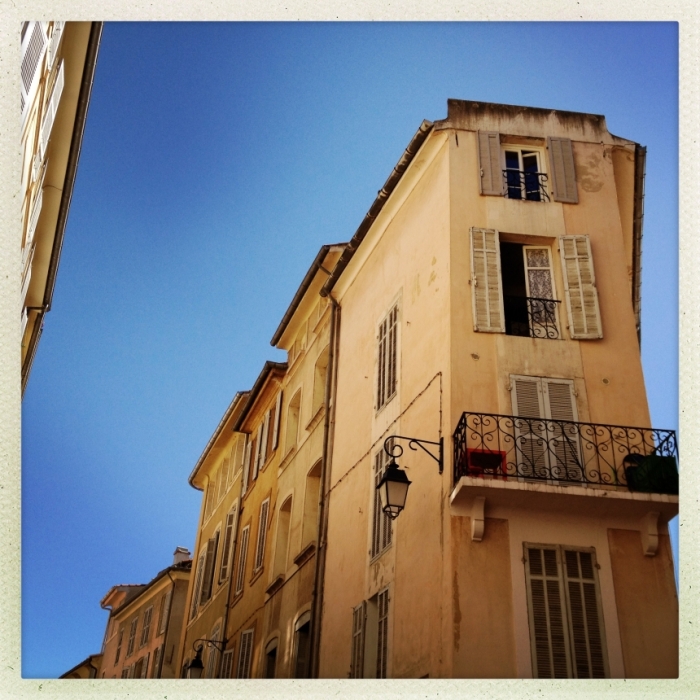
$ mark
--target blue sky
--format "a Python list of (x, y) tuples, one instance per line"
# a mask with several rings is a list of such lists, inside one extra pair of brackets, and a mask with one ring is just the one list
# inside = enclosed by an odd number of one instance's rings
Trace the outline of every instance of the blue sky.
[[(201, 497), (186, 480), (236, 390), (249, 389), (266, 359), (284, 359), (268, 342), (320, 245), (349, 240), (422, 119), (444, 119), (448, 97), (605, 114), (610, 132), (648, 146), (643, 253), (643, 364), (654, 427), (678, 428), (678, 176), (677, 24), (673, 23), (372, 23), (280, 23), (214, 24), (115, 23), (105, 25), (80, 162), (55, 293), (22, 405), (22, 676), (55, 678), (101, 646), (106, 616), (98, 602), (113, 584), (145, 582), (170, 563), (175, 546), (193, 547)], [(47, 606), (47, 571), (53, 587)]]

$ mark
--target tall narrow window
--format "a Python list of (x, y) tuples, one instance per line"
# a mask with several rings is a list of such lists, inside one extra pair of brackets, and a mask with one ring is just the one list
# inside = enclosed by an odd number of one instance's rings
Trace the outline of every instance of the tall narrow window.
[(273, 577), (285, 573), (287, 568), (289, 539), (289, 533), (291, 517), (292, 500), (291, 497), (286, 499), (279, 511), (278, 518)]
[(299, 618), (295, 626), (294, 644), (295, 648), (295, 667), (294, 678), (308, 678), (310, 670), (310, 613), (306, 613)]
[(151, 678), (160, 678), (160, 673), (159, 664), (162, 653), (163, 647), (161, 646), (156, 648), (154, 652), (151, 670)]
[(378, 365), (377, 380), (377, 411), (386, 404), (395, 396), (397, 384), (397, 359), (398, 323), (398, 305), (395, 305), (380, 324), (378, 331), (378, 350), (377, 361)]
[(276, 674), (276, 665), (278, 644), (279, 640), (276, 638), (269, 642), (265, 651), (265, 678), (274, 679)]
[(311, 415), (315, 416), (322, 406), (324, 402), (329, 352), (328, 346), (320, 353), (316, 362), (314, 370), (314, 379)]
[(251, 674), (253, 643), (254, 629), (243, 631), (241, 636), (236, 677), (239, 678), (250, 678)]
[(382, 510), (379, 492), (376, 487), (379, 483), (390, 460), (383, 447), (374, 457), (373, 505), (371, 556), (374, 557), (384, 551), (392, 542), (392, 521)]
[(241, 535), (241, 540), (238, 558), (238, 565), (236, 573), (236, 579), (234, 591), (236, 595), (240, 594), (243, 590), (245, 569), (250, 530), (250, 526), (246, 525), (243, 529)]
[(242, 486), (242, 497), (248, 491), (249, 479), (251, 463), (252, 447), (252, 439), (250, 435), (246, 435), (244, 452)]
[[(205, 678), (215, 678), (216, 674), (216, 666), (218, 658), (218, 650), (216, 645), (208, 645), (209, 649), (206, 670)], [(212, 633), (210, 639), (215, 642), (219, 642), (220, 628), (217, 624)]]
[(237, 503), (227, 515), (226, 519), (222, 552), (219, 576), (220, 583), (227, 579), (228, 577), (233, 554), (233, 547), (234, 535), (236, 527)]
[(172, 589), (171, 587), (161, 600), (159, 623), (159, 634), (163, 634), (166, 628), (169, 615), (172, 595)]
[(604, 629), (596, 570), (595, 550), (549, 545), (535, 545), (525, 544), (525, 567), (531, 640), (533, 675), (538, 678), (603, 678), (608, 676)]
[(281, 411), (283, 395), (283, 391), (280, 391), (277, 396), (275, 407), (275, 418), (273, 422), (274, 427), (272, 437), (272, 442), (271, 449), (277, 449), (279, 441), (279, 433), (281, 417)]
[(378, 619), (377, 630), (377, 653), (376, 678), (387, 678), (388, 642), (388, 618), (389, 596), (388, 588), (377, 594)]
[(306, 479), (306, 486), (304, 500), (304, 508), (302, 528), (302, 547), (306, 546), (308, 543), (316, 541), (318, 528), (318, 518), (320, 491), (321, 461), (319, 460), (309, 472)]
[(206, 557), (203, 576), (200, 600), (200, 605), (202, 605), (210, 599), (212, 592), (214, 574), (214, 570), (217, 553), (220, 532), (217, 530), (214, 536), (208, 540), (207, 544)]
[(285, 443), (285, 453), (289, 453), (296, 445), (297, 441), (300, 411), (301, 391), (299, 390), (292, 398), (289, 404), (287, 412), (286, 432)]
[(130, 656), (134, 650), (134, 646), (138, 621), (138, 616), (133, 618), (131, 622), (129, 636), (128, 644), (127, 646), (126, 657)]
[(364, 674), (364, 656), (365, 634), (366, 612), (366, 603), (364, 600), (363, 603), (353, 609), (352, 639), (350, 678), (362, 678)]
[(233, 648), (224, 651), (222, 658), (222, 662), (219, 677), (222, 678), (231, 678), (233, 669), (233, 656), (234, 652)]
[(118, 635), (115, 657), (114, 666), (118, 663), (120, 656), (124, 632), (124, 628), (120, 627)]
[(205, 552), (200, 555), (198, 562), (196, 575), (191, 604), (190, 619), (194, 619), (197, 615), (202, 584), (205, 566), (206, 552)]
[(509, 146), (504, 149), (504, 160), (505, 168), (503, 172), (505, 180), (505, 192), (507, 197), (513, 199), (521, 199), (533, 201), (543, 201), (549, 198), (545, 187), (546, 175), (541, 171), (540, 160), (540, 152), (533, 150)]
[(149, 641), (150, 631), (150, 627), (153, 610), (153, 606), (149, 606), (144, 613), (144, 617), (140, 642), (140, 647), (142, 647)]
[(258, 571), (263, 567), (269, 510), (269, 497), (261, 505), (258, 526), (258, 534), (255, 557), (254, 564), (254, 573)]
[(352, 678), (386, 678), (388, 674), (389, 601), (390, 601), (388, 588), (379, 592), (353, 610), (353, 628), (351, 658), (351, 670), (350, 674)]

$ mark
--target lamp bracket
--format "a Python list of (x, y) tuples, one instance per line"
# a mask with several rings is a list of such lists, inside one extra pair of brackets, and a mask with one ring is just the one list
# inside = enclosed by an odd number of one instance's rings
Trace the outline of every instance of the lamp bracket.
[[(202, 638), (198, 639), (194, 640), (193, 644), (193, 648), (196, 652), (201, 653), (205, 646), (212, 646), (216, 648), (222, 654), (226, 646), (227, 640), (213, 640)], [(199, 646), (197, 643), (200, 642)]]
[[(400, 440), (407, 440), (410, 449), (416, 451), (420, 448), (438, 463), (439, 473), (442, 474), (443, 468), (444, 438), (441, 437), (437, 442), (433, 441), (423, 440), (411, 437), (396, 435), (391, 435), (384, 440), (384, 450), (386, 454), (394, 459), (401, 456), (404, 452), (403, 446), (396, 444), (389, 444), (393, 441)], [(436, 455), (430, 450), (426, 448), (426, 445), (433, 445), (438, 447), (438, 454)]]

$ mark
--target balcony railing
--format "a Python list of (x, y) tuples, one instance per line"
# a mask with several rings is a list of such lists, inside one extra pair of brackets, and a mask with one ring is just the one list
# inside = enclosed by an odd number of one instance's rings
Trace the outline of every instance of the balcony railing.
[(636, 491), (671, 494), (678, 494), (677, 447), (675, 431), (500, 415), (464, 412), (454, 433), (454, 484), (463, 476), (508, 479), (569, 485), (589, 485), (603, 487), (618, 487)]
[(524, 199), (530, 201), (550, 201), (546, 186), (548, 176), (544, 173), (514, 170), (512, 169), (503, 169), (503, 174), (505, 191), (504, 192), (505, 196), (512, 199)]
[(559, 300), (505, 295), (504, 300), (506, 327), (506, 333), (510, 335), (550, 339), (558, 339), (560, 335), (557, 320), (557, 306), (560, 302)]

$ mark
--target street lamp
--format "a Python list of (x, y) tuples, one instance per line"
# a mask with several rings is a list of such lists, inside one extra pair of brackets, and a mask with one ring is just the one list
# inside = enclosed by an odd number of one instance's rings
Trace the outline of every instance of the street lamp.
[(220, 641), (201, 638), (193, 641), (193, 648), (196, 652), (194, 657), (187, 666), (187, 678), (194, 679), (200, 679), (202, 675), (204, 668), (202, 660), (202, 654), (205, 644), (215, 647), (222, 654), (226, 644), (226, 640)]
[[(443, 437), (437, 442), (397, 435), (387, 437), (384, 443), (384, 451), (392, 458), (376, 488), (379, 492), (382, 511), (392, 520), (396, 519), (405, 506), (408, 488), (412, 482), (408, 480), (406, 473), (400, 469), (395, 457), (400, 457), (404, 451), (401, 445), (395, 444), (395, 440), (408, 440), (409, 448), (415, 451), (419, 447), (435, 460), (439, 467), (439, 473), (443, 472)], [(438, 445), (438, 455), (433, 454), (425, 445)]]

